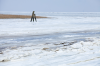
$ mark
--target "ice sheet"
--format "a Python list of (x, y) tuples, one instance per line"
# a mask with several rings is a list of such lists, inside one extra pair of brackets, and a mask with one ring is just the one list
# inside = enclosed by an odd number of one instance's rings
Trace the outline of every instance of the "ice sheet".
[[(7, 50), (3, 51), (0, 55), (0, 65), (3, 66), (33, 66), (31, 65), (38, 66), (43, 66), (41, 65), (46, 66), (81, 66), (79, 65), (84, 66), (99, 66), (100, 64), (100, 39), (96, 38), (87, 38), (87, 41), (86, 42), (82, 41), (81, 42), (73, 43), (72, 45), (68, 46), (67, 47), (66, 43), (62, 44), (47, 44), (31, 45), (27, 45), (22, 47), (16, 48), (12, 47), (12, 49)], [(93, 40), (94, 41), (89, 41), (89, 40)], [(57, 47), (60, 46), (62, 47)], [(53, 48), (54, 47), (56, 48)]]
[(57, 17), (55, 18), (39, 19), (38, 18), (38, 22), (30, 22), (30, 19), (0, 19), (0, 30), (1, 28), (0, 32), (0, 36), (9, 36), (24, 35), (39, 35), (48, 34), (57, 33), (64, 32), (79, 31), (84, 31), (89, 30), (87, 31), (92, 30), (99, 30), (100, 26), (100, 17), (88, 17), (84, 18), (86, 17), (80, 17), (82, 18), (78, 17), (74, 18), (76, 17)]
[[(52, 18), (41, 19), (37, 19), (37, 22), (30, 22), (30, 19), (0, 19), (0, 48), (6, 45), (9, 45), (11, 46), (11, 47), (1, 51), (0, 49), (0, 66), (100, 66), (100, 38), (96, 38), (100, 36), (100, 17), (79, 17), (81, 16), (73, 17), (63, 16), (59, 16), (55, 15), (57, 16), (49, 16)], [(75, 37), (73, 38), (77, 38), (85, 35), (81, 35), (82, 31), (86, 36), (84, 36), (89, 38), (86, 38), (86, 41), (82, 41), (76, 42), (77, 41), (68, 42), (70, 38)], [(51, 42), (54, 41), (55, 41), (56, 38), (59, 38), (56, 43)], [(33, 36), (31, 40), (30, 40), (29, 36)], [(14, 44), (19, 44), (19, 47), (15, 45)], [(65, 34), (65, 33), (69, 33), (70, 34)], [(55, 37), (50, 37), (50, 36), (54, 36)], [(35, 39), (34, 43), (33, 40), (33, 39)], [(43, 40), (38, 40), (38, 39), (42, 39)], [(43, 37), (40, 36), (44, 35), (43, 36)], [(48, 39), (49, 41), (49, 42), (47, 41)], [(15, 46), (13, 46), (10, 45), (14, 45)], [(86, 33), (89, 32), (91, 33)], [(58, 35), (60, 36), (55, 36)], [(59, 40), (61, 39), (62, 41)], [(77, 34), (74, 34), (75, 33)], [(74, 35), (71, 35), (72, 34)], [(92, 36), (93, 35), (95, 36)], [(36, 38), (33, 38), (34, 37)], [(41, 42), (38, 42), (39, 41)], [(36, 43), (37, 42), (39, 43)]]

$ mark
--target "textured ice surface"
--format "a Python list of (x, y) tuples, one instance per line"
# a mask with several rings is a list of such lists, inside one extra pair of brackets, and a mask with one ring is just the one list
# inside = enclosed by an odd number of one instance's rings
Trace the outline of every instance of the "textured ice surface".
[[(29, 23), (30, 19), (0, 19), (0, 48), (2, 49), (6, 46), (5, 45), (11, 46), (9, 49), (7, 46), (7, 48), (3, 50), (0, 50), (0, 66), (100, 66), (100, 38), (94, 38), (100, 36), (100, 31), (99, 33), (100, 27), (100, 17), (93, 17), (81, 16), (83, 17), (77, 16), (71, 17), (63, 15), (66, 13), (60, 14), (65, 16), (57, 16), (58, 13), (57, 12), (55, 17), (54, 15), (53, 18), (42, 19), (38, 19), (37, 22), (30, 22)], [(77, 38), (78, 38), (85, 35), (84, 34), (86, 35), (86, 41), (82, 41), (76, 42), (77, 41), (68, 42), (72, 37)], [(19, 45), (19, 47), (17, 46), (15, 45)], [(88, 34), (90, 36), (87, 36)], [(15, 46), (12, 46), (13, 44)], [(65, 34), (68, 33), (70, 34)], [(55, 42), (56, 40), (56, 44)], [(82, 34), (84, 35), (81, 35)], [(60, 36), (57, 36), (58, 35)], [(31, 36), (33, 37), (30, 37)]]
[[(31, 45), (27, 45), (22, 47), (16, 48), (13, 47), (12, 49), (8, 49), (2, 52), (2, 54), (0, 54), (0, 66), (33, 66), (31, 65), (38, 66), (43, 66), (41, 65), (46, 66), (81, 66), (79, 65), (84, 66), (99, 66), (100, 64), (100, 39), (96, 38), (87, 38), (87, 41), (85, 42), (83, 41), (75, 43), (69, 46), (65, 46), (66, 43), (62, 44), (47, 44)], [(89, 41), (89, 40), (93, 40), (94, 41)], [(60, 46), (62, 47), (57, 47)], [(56, 48), (53, 48), (54, 47)]]

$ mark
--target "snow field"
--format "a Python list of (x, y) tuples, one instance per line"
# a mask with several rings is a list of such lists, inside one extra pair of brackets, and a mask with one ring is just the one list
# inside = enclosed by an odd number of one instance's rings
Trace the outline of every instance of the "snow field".
[[(93, 63), (95, 64), (91, 65), (91, 63), (91, 62), (95, 61), (100, 60), (100, 39), (96, 38), (89, 38), (89, 40), (91, 40), (90, 39), (94, 41), (88, 41), (88, 39), (86, 42), (82, 41), (75, 43), (69, 46), (65, 46), (63, 45), (60, 47), (56, 47), (60, 45), (49, 44), (45, 44), (35, 45), (31, 46), (33, 45), (22, 47), (21, 47), (13, 49), (8, 49), (4, 51), (3, 50), (1, 55), (0, 53), (0, 62), (7, 62), (16, 60), (23, 59), (24, 62), (27, 59), (23, 58), (25, 59), (22, 58), (25, 57), (27, 58), (29, 55), (29, 61), (26, 62), (36, 61), (31, 63), (35, 65), (33, 66), (42, 66), (40, 65), (48, 66), (46, 65), (51, 66), (51, 65), (54, 66), (68, 66), (66, 65), (70, 66), (74, 66), (72, 65), (76, 66), (79, 65), (83, 66), (86, 64), (88, 66), (90, 66), (88, 65), (93, 66), (95, 65), (100, 66), (96, 64), (100, 63), (98, 62), (100, 61)], [(31, 59), (31, 58), (35, 58), (36, 59)], [(36, 63), (39, 62), (41, 63)], [(27, 62), (26, 65), (28, 64)], [(84, 65), (82, 65), (83, 63)]]
[[(32, 42), (31, 42), (26, 38), (32, 35), (33, 37), (38, 36), (40, 37), (42, 35), (50, 35), (58, 33), (71, 32), (75, 32), (75, 33), (83, 31), (81, 32), (93, 31), (95, 34), (95, 31), (99, 33), (100, 29), (100, 17), (96, 17), (86, 16), (83, 15), (82, 17), (74, 16), (76, 17), (65, 16), (61, 16), (57, 15), (59, 16), (53, 16), (55, 17), (49, 16), (52, 18), (42, 19), (37, 19), (37, 22), (30, 22), (30, 19), (0, 19), (0, 38), (1, 40), (0, 47), (4, 46), (2, 44), (4, 41), (4, 45), (13, 45), (17, 43), (19, 45), (22, 43), (21, 42), (25, 44), (23, 45), (19, 47), (15, 46), (11, 46), (11, 48), (7, 48), (4, 50), (0, 51), (0, 66), (100, 66), (100, 38), (92, 38), (92, 36), (89, 38), (85, 38), (88, 40), (86, 41), (74, 42), (68, 43), (66, 42), (60, 43), (55, 44), (51, 42), (48, 43), (50, 44), (45, 44), (46, 42), (45, 40), (42, 44), (41, 40), (39, 44), (35, 44)], [(25, 41), (20, 40), (20, 43), (18, 40), (12, 41), (10, 40), (14, 40), (12, 38), (7, 40), (5, 39), (8, 37), (17, 37), (19, 36), (21, 37), (26, 36), (25, 38), (27, 43), (26, 45)], [(62, 37), (73, 37), (73, 35), (65, 35), (63, 36), (59, 36)], [(74, 35), (75, 39), (76, 38), (80, 35)], [(68, 39), (64, 39), (64, 41), (68, 41)], [(92, 35), (96, 36), (93, 34), (92, 34)], [(45, 38), (40, 38), (43, 39)], [(30, 42), (29, 44), (28, 41)], [(7, 44), (5, 43), (8, 42)], [(33, 38), (32, 40), (34, 40)], [(51, 38), (50, 40), (52, 40)], [(57, 41), (59, 42), (59, 40)]]
[(38, 21), (36, 22), (30, 22), (30, 19), (0, 19), (0, 30), (1, 28), (0, 32), (0, 36), (15, 36), (30, 35), (37, 35), (50, 34), (64, 32), (71, 32), (84, 31), (99, 30), (100, 26), (99, 23), (100, 25), (100, 17), (67, 17), (63, 16), (63, 17), (58, 16), (56, 17), (49, 18), (45, 19), (38, 19)]

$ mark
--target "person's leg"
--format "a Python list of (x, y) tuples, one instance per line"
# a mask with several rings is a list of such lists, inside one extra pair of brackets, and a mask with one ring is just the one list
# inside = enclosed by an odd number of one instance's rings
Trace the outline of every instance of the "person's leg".
[(37, 21), (35, 16), (35, 18), (36, 23)]
[(31, 21), (29, 22), (32, 22), (32, 18), (31, 16)]
[(33, 23), (34, 21), (34, 16), (33, 18)]

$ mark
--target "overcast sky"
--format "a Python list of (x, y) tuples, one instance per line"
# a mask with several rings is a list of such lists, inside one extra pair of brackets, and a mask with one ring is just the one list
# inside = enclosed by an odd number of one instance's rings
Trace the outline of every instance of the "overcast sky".
[(34, 10), (34, 11), (41, 12), (100, 12), (100, 0), (0, 0), (0, 11), (9, 11), (24, 12), (30, 12)]

